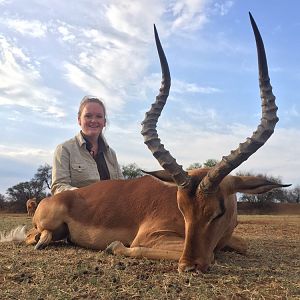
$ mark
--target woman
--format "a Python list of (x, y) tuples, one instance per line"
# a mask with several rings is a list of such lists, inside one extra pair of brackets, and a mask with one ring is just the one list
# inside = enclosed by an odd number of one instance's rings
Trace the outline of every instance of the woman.
[(95, 97), (89, 96), (85, 96), (81, 101), (78, 114), (78, 123), (82, 130), (73, 138), (57, 146), (54, 157), (52, 172), (52, 182), (51, 191), (53, 195), (66, 190), (70, 190), (85, 186), (100, 180), (117, 179), (124, 179), (118, 163), (116, 155), (113, 149), (109, 147), (102, 133), (103, 129), (106, 125), (106, 110), (102, 101)]

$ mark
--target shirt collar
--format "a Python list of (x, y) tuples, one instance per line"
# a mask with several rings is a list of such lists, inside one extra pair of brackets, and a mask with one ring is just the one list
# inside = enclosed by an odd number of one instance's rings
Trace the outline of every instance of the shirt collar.
[[(84, 145), (86, 145), (87, 150), (89, 147), (89, 142), (85, 137), (82, 131), (80, 131), (76, 136), (77, 140), (79, 141), (79, 145), (82, 147)], [(106, 140), (102, 134), (101, 134), (98, 139), (98, 143), (101, 149), (105, 151), (107, 151), (109, 147)]]

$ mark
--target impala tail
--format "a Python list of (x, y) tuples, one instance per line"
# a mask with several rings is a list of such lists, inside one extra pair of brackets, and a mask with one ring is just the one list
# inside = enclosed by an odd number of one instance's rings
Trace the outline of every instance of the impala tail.
[(11, 242), (20, 243), (25, 241), (26, 237), (26, 226), (24, 225), (20, 225), (18, 226), (10, 231), (11, 232), (0, 232), (0, 242)]

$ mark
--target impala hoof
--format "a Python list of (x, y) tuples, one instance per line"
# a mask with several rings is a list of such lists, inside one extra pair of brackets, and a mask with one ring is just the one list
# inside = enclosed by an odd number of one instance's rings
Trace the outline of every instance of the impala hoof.
[(198, 272), (205, 273), (210, 270), (210, 264), (186, 264), (182, 263), (178, 265), (178, 272), (181, 273), (193, 272), (200, 273)]
[(35, 245), (34, 249), (37, 250), (41, 250), (46, 248), (47, 244), (46, 244), (42, 242), (38, 241), (39, 242)]
[(105, 250), (106, 253), (109, 254), (120, 254), (120, 251), (126, 247), (119, 241), (115, 241), (113, 242), (109, 245), (107, 247)]

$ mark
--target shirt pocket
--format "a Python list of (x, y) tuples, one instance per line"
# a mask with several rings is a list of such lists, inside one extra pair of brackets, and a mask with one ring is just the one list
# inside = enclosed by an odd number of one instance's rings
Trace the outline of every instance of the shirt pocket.
[(87, 166), (81, 162), (76, 162), (71, 163), (71, 184), (78, 187), (80, 185), (86, 180), (88, 176), (87, 171)]
[(86, 167), (87, 166), (82, 163), (72, 163), (71, 166), (72, 170), (76, 173), (76, 172), (81, 173), (85, 171)]

